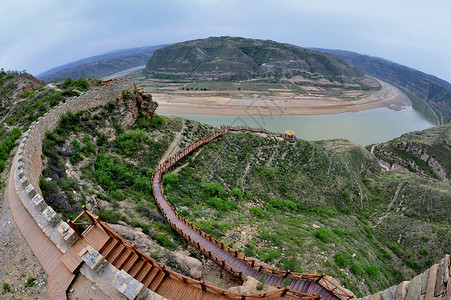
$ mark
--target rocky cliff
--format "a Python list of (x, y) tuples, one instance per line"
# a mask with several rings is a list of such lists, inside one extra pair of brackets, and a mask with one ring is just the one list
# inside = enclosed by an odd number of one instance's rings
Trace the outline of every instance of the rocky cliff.
[(402, 167), (414, 172), (423, 177), (430, 177), (438, 179), (447, 183), (451, 182), (451, 160), (450, 156), (451, 146), (451, 123), (446, 125), (425, 130), (405, 134), (400, 137), (374, 147), (374, 154), (380, 159), (388, 163), (393, 168)]
[(130, 128), (135, 123), (137, 119), (141, 116), (145, 117), (147, 121), (151, 120), (157, 107), (158, 107), (158, 103), (152, 100), (152, 95), (138, 90), (133, 91), (135, 92), (125, 91), (122, 94), (122, 98), (118, 99), (118, 102), (120, 111), (119, 116), (120, 124), (126, 129)]

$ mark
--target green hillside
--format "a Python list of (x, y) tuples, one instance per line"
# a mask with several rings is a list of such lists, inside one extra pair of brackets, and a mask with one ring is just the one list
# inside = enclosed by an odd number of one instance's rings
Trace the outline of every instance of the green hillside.
[[(181, 215), (234, 248), (271, 266), (310, 273), (325, 273), (336, 278), (358, 295), (375, 292), (410, 278), (430, 266), (447, 252), (451, 244), (451, 191), (449, 185), (435, 179), (424, 178), (407, 171), (381, 172), (376, 160), (366, 149), (342, 140), (311, 142), (299, 140), (293, 145), (275, 138), (248, 133), (231, 133), (212, 142), (196, 151), (164, 177), (165, 193)], [(41, 182), (41, 188), (47, 200), (64, 217), (75, 216), (82, 205), (86, 205), (108, 222), (118, 222), (141, 228), (147, 234), (171, 251), (186, 247), (185, 241), (166, 224), (151, 195), (150, 175), (179, 131), (178, 147), (182, 147), (201, 137), (208, 135), (214, 129), (196, 122), (177, 118), (156, 116), (149, 122), (140, 117), (130, 129), (119, 126), (121, 108), (112, 102), (107, 107), (65, 116), (57, 129), (46, 136), (43, 152), (48, 158)], [(158, 253), (149, 253), (157, 259), (165, 261)]]
[(296, 76), (311, 79), (325, 78), (330, 80), (349, 83), (353, 82), (358, 83), (366, 76), (359, 69), (333, 56), (315, 51), (287, 44), (280, 43), (268, 40), (259, 40), (234, 37), (212, 37), (205, 39), (184, 42), (157, 49), (147, 65), (147, 71), (152, 77), (168, 78), (220, 79), (225, 80), (256, 79), (254, 78), (278, 80), (284, 77), (289, 78)]

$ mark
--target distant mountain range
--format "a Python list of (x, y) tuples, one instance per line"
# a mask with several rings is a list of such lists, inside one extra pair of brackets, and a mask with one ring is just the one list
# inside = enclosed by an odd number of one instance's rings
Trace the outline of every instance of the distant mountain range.
[(320, 49), (313, 48), (316, 50), (334, 55), (341, 58), (357, 67), (364, 72), (389, 83), (399, 88), (406, 93), (419, 110), (428, 111), (434, 115), (439, 124), (445, 124), (451, 120), (451, 83), (436, 77), (382, 58), (368, 56), (353, 52), (340, 50)]
[(156, 49), (160, 48), (167, 45), (158, 45), (156, 46), (151, 46), (113, 51), (100, 55), (87, 58), (57, 67), (37, 75), (37, 77), (47, 82), (60, 81), (68, 77), (76, 79), (83, 77), (102, 78), (130, 68), (146, 64)]

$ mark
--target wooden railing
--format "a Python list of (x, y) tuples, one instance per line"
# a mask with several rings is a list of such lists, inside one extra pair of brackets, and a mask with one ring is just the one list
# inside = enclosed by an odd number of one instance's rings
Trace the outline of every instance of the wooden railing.
[[(95, 224), (95, 218), (90, 214), (85, 206), (82, 207), (83, 211), (73, 220), (67, 220), (68, 225), (73, 229), (79, 238), (83, 238), (83, 233), (85, 232), (91, 227)], [(77, 223), (77, 221), (81, 219), (85, 213), (89, 220), (90, 222)], [(80, 231), (77, 226), (89, 226), (82, 232), (80, 232)]]
[[(178, 214), (170, 202), (162, 192), (161, 179), (164, 172), (169, 169), (193, 151), (217, 138), (226, 134), (230, 131), (246, 131), (263, 133), (285, 138), (284, 134), (271, 132), (264, 129), (256, 129), (244, 126), (237, 127), (221, 126), (221, 130), (214, 132), (208, 136), (198, 140), (192, 143), (169, 158), (155, 169), (152, 178), (153, 192), (155, 199), (162, 197), (178, 219), (202, 236), (244, 262), (259, 272), (281, 275), (285, 278), (297, 278), (314, 281), (336, 296), (341, 299), (352, 299), (354, 296), (346, 291), (341, 287), (330, 280), (322, 274), (310, 274), (285, 271), (267, 267), (257, 263), (255, 259), (249, 258), (236, 250), (229, 247), (222, 242), (212, 237)], [(242, 271), (238, 270), (213, 254), (175, 224), (169, 219), (163, 206), (157, 201), (160, 209), (171, 226), (192, 244), (214, 261), (220, 265), (233, 275), (241, 279), (243, 278)]]
[(200, 289), (204, 292), (210, 292), (231, 299), (265, 299), (271, 297), (275, 297), (288, 296), (295, 299), (302, 299), (307, 300), (320, 299), (320, 297), (292, 290), (288, 287), (278, 289), (265, 292), (261, 292), (252, 294), (247, 294), (237, 293), (208, 284), (202, 281), (196, 280), (171, 270), (160, 264), (141, 251), (133, 244), (126, 240), (104, 223), (101, 219), (84, 208), (84, 210), (78, 217), (86, 213), (90, 220), (94, 220), (92, 226), (96, 223), (101, 226), (104, 231), (110, 236), (115, 239), (125, 247), (146, 262), (163, 272), (167, 278), (171, 278)]

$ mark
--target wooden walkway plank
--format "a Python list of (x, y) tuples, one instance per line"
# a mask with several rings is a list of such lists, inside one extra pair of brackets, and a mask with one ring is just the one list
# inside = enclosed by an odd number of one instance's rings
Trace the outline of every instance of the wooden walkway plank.
[(18, 227), (24, 236), (28, 244), (48, 276), (48, 295), (49, 299), (67, 299), (66, 294), (67, 289), (75, 277), (61, 261), (63, 254), (45, 235), (32, 217), (28, 212), (22, 203), (15, 189), (15, 182), (14, 178), (16, 169), (16, 159), (14, 159), (11, 169), (6, 192), (5, 194), (10, 204), (12, 214)]
[[(276, 287), (281, 286), (286, 277), (282, 275), (268, 273), (252, 267), (240, 257), (227, 251), (205, 237), (205, 234), (191, 227), (181, 220), (177, 213), (163, 194), (161, 179), (165, 171), (176, 164), (186, 156), (201, 146), (217, 138), (226, 134), (230, 130), (236, 131), (240, 130), (257, 131), (260, 129), (252, 129), (244, 127), (236, 128), (222, 127), (221, 130), (213, 133), (209, 136), (193, 143), (194, 146), (189, 146), (168, 159), (155, 169), (152, 179), (152, 185), (154, 197), (164, 216), (175, 229), (182, 232), (191, 238), (187, 240), (200, 250), (208, 252), (208, 256), (213, 255), (223, 261), (234, 269), (233, 275), (239, 275), (243, 277), (250, 276), (259, 279), (266, 273), (265, 283)], [(295, 279), (297, 284), (292, 284), (290, 288), (293, 290), (305, 293), (309, 291), (315, 291), (316, 294), (321, 293), (326, 299), (339, 299), (340, 297), (336, 295), (330, 290), (318, 283), (301, 277), (293, 277), (292, 280)], [(270, 132), (265, 132), (267, 133), (282, 137), (284, 135)], [(276, 271), (283, 275), (285, 271)], [(351, 294), (348, 298), (352, 298)]]

